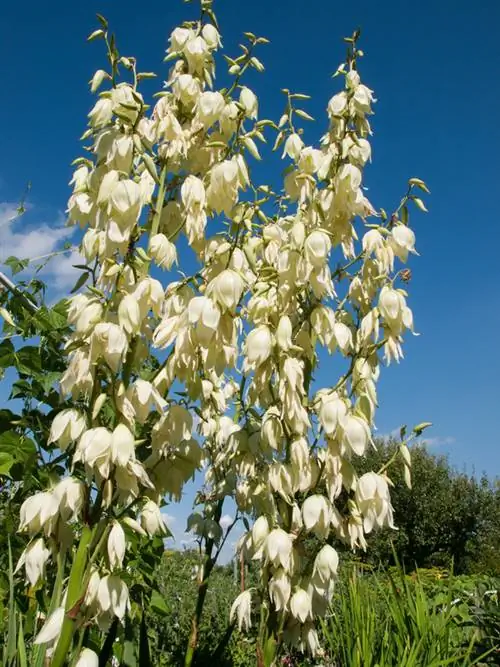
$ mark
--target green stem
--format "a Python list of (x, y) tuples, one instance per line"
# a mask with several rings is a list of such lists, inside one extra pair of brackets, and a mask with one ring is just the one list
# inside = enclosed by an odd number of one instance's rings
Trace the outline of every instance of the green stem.
[[(199, 635), (199, 628), (205, 600), (208, 589), (210, 575), (215, 565), (219, 552), (212, 558), (212, 553), (214, 546), (214, 540), (208, 539), (206, 543), (204, 564), (203, 569), (203, 578), (198, 587), (198, 592), (195, 610), (192, 620), (192, 625), (185, 657), (184, 667), (191, 667), (198, 643)], [(219, 522), (222, 514), (223, 500), (219, 500), (214, 516), (214, 521)]]
[(151, 228), (150, 237), (152, 237), (158, 233), (159, 226), (165, 193), (166, 188), (165, 184), (167, 172), (167, 164), (164, 164), (161, 171), (160, 176), (159, 188), (158, 195), (156, 202), (155, 213), (153, 219)]
[(84, 578), (84, 573), (87, 562), (88, 551), (89, 545), (93, 535), (93, 531), (89, 526), (85, 526), (82, 531), (79, 545), (73, 562), (69, 579), (67, 598), (65, 610), (66, 612), (61, 632), (54, 655), (51, 663), (51, 667), (63, 667), (70, 650), (76, 624), (75, 614), (69, 615), (80, 601), (82, 590), (82, 582)]

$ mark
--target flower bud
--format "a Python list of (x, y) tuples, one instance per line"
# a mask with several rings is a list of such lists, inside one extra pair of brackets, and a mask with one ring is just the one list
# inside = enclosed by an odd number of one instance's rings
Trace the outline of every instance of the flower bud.
[(221, 41), (219, 33), (217, 29), (211, 24), (205, 24), (202, 29), (201, 33), (203, 38), (207, 44), (210, 49), (216, 49), (221, 45)]
[(248, 87), (242, 86), (240, 93), (239, 101), (245, 111), (245, 115), (249, 118), (256, 119), (258, 112), (258, 101), (256, 96)]
[(118, 522), (114, 522), (109, 534), (107, 544), (109, 563), (111, 570), (118, 569), (122, 567), (126, 549), (125, 534), (122, 527)]
[(292, 346), (292, 324), (290, 318), (285, 315), (280, 318), (278, 326), (276, 333), (276, 341), (281, 350), (288, 351)]

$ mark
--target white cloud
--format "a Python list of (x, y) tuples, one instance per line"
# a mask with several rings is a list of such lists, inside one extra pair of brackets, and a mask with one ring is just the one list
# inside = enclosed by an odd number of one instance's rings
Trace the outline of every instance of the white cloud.
[(444, 446), (453, 444), (456, 442), (456, 438), (452, 436), (435, 436), (437, 437), (425, 438), (424, 443), (431, 447), (436, 446)]
[[(4, 262), (9, 256), (14, 256), (20, 259), (32, 259), (36, 263), (37, 258), (42, 258), (39, 263), (42, 263), (45, 256), (60, 250), (62, 242), (68, 240), (73, 233), (73, 229), (64, 225), (64, 219), (62, 214), (58, 214), (54, 222), (50, 224), (43, 222), (37, 224), (27, 223), (25, 217), (17, 215), (17, 205), (9, 202), (0, 202), (0, 263)], [(58, 255), (49, 261), (41, 272), (41, 277), (45, 279), (50, 276), (49, 287), (58, 292), (66, 292), (74, 285), (80, 273), (72, 265), (82, 263), (82, 257), (75, 249), (65, 254)]]
[(163, 520), (170, 530), (172, 528), (176, 522), (176, 518), (172, 515), (169, 514), (165, 512), (162, 512), (161, 515)]
[(230, 515), (226, 514), (221, 517), (219, 523), (221, 527), (224, 531), (233, 523), (234, 519)]
[(35, 225), (26, 226), (23, 216), (18, 217), (16, 213), (17, 206), (8, 202), (2, 202), (0, 206), (0, 261), (4, 261), (8, 256), (13, 255), (22, 259), (33, 258), (45, 255), (55, 251), (63, 239), (68, 238), (73, 233), (72, 229), (64, 226), (61, 215), (53, 224), (42, 223)]

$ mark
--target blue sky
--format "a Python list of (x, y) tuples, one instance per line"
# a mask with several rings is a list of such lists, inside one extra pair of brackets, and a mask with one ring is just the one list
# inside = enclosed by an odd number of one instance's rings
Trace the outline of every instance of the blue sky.
[[(281, 86), (313, 95), (306, 110), (318, 119), (317, 138), (326, 126), (325, 108), (338, 83), (329, 77), (345, 54), (342, 39), (360, 25), (365, 58), (361, 65), (362, 81), (374, 89), (378, 100), (373, 121), (373, 163), (365, 173), (373, 205), (392, 210), (410, 177), (422, 177), (430, 186), (429, 214), (414, 216), (419, 257), (412, 261), (413, 278), (408, 291), (420, 337), (408, 338), (403, 362), (382, 372), (378, 425), (380, 433), (388, 433), (403, 423), (434, 422), (429, 438), (434, 451), (448, 454), (456, 467), (500, 475), (500, 410), (498, 333), (500, 329), (498, 192), (500, 133), (498, 121), (500, 49), (493, 30), (500, 20), (500, 3), (494, 0), (422, 0), (418, 3), (395, 0), (359, 0), (355, 3), (287, 0), (215, 1), (227, 54), (235, 54), (240, 34), (247, 29), (272, 40), (260, 53), (267, 71), (248, 80), (261, 97), (261, 117), (279, 117), (282, 107)], [(79, 141), (92, 102), (87, 83), (96, 69), (104, 65), (102, 46), (84, 41), (95, 26), (95, 11), (104, 14), (117, 34), (121, 53), (137, 56), (141, 69), (167, 74), (162, 60), (169, 31), (183, 19), (197, 16), (197, 9), (178, 0), (143, 3), (103, 0), (40, 3), (30, 0), (2, 4), (0, 11), (2, 73), (0, 199), (0, 258), (13, 252), (30, 255), (47, 253), (67, 238), (61, 224), (69, 191), (70, 163), (79, 153)], [(28, 180), (32, 182), (29, 214), (19, 222), (9, 223), (11, 205), (19, 199)], [(51, 268), (53, 284), (64, 290), (72, 262), (63, 259)]]

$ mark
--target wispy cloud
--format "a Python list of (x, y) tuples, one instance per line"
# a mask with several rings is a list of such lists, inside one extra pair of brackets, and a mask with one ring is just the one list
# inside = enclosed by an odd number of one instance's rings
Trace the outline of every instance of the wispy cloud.
[(456, 442), (456, 438), (452, 436), (437, 436), (435, 437), (425, 438), (424, 441), (428, 446), (433, 447), (451, 445)]
[[(55, 214), (52, 222), (28, 223), (26, 218), (17, 214), (17, 204), (10, 202), (0, 202), (0, 263), (4, 262), (9, 256), (33, 260), (33, 264), (41, 263), (46, 256), (63, 249), (62, 244), (70, 238), (74, 230), (64, 225), (64, 217), (61, 213)], [(78, 273), (72, 265), (82, 263), (82, 257), (74, 250), (65, 254), (59, 255), (48, 263), (42, 273), (42, 277), (51, 276), (50, 286), (57, 292), (66, 291), (77, 281)], [(31, 220), (36, 213), (31, 208), (29, 212)]]

